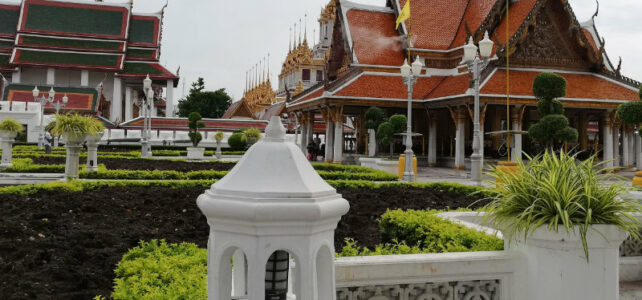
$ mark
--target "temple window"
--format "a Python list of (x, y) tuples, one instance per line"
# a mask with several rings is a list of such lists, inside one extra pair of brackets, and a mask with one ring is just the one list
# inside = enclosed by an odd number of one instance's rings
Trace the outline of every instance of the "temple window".
[(309, 82), (310, 80), (311, 74), (310, 69), (303, 69), (302, 72), (302, 80), (305, 82)]
[(316, 81), (319, 82), (323, 81), (324, 80), (323, 77), (323, 71), (321, 70), (317, 70), (316, 73)]

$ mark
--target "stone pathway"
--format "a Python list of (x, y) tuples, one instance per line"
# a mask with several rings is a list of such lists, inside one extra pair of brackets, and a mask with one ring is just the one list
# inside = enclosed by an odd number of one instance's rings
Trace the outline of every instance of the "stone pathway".
[(637, 281), (639, 282), (621, 282), (620, 285), (620, 300), (642, 300), (642, 281)]

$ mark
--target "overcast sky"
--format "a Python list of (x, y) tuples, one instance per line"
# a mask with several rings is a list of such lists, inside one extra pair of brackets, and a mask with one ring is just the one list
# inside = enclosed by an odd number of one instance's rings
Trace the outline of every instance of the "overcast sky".
[[(226, 88), (236, 102), (242, 95), (245, 83), (245, 72), (270, 52), (271, 56), (270, 63), (273, 87), (280, 70), (280, 66), (287, 53), (289, 28), (307, 13), (308, 17), (308, 33), (311, 41), (314, 28), (318, 32), (317, 19), (321, 9), (330, 0), (247, 0), (231, 1), (209, 0), (170, 0), (169, 6), (166, 12), (161, 62), (173, 72), (180, 66), (181, 83), (177, 95), (182, 95), (184, 81), (186, 91), (197, 77), (204, 77), (208, 89)], [(606, 50), (615, 65), (620, 55), (623, 60), (622, 74), (642, 81), (642, 26), (638, 18), (642, 8), (642, 0), (602, 0), (599, 16), (595, 19), (599, 32), (606, 40)], [(596, 3), (591, 0), (570, 0), (579, 22), (587, 21), (595, 11)], [(166, 0), (135, 0), (134, 10), (140, 12), (154, 12), (159, 10)], [(385, 0), (356, 0), (355, 2), (384, 6)]]

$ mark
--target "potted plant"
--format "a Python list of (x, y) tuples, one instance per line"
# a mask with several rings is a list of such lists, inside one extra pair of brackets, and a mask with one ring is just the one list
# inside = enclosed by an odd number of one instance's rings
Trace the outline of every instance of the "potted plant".
[[(528, 164), (518, 160), (518, 172), (507, 172), (491, 167), (491, 175), (497, 179), (496, 187), (489, 191), (492, 195), (490, 204), (485, 207), (485, 222), (502, 231), (508, 243), (507, 248), (520, 254), (525, 260), (523, 275), (531, 287), (547, 287), (536, 291), (522, 291), (528, 295), (537, 295), (537, 299), (614, 299), (618, 288), (619, 246), (628, 234), (638, 239), (640, 222), (633, 215), (641, 211), (639, 203), (620, 198), (626, 188), (620, 183), (601, 184), (603, 180), (610, 178), (614, 175), (604, 174), (600, 164), (595, 165), (595, 156), (583, 162), (561, 151), (546, 150), (542, 155), (528, 158)], [(553, 277), (557, 282), (553, 285), (547, 284)], [(582, 277), (582, 284), (578, 284), (577, 279)]]
[(18, 133), (22, 132), (24, 128), (19, 122), (13, 119), (4, 119), (0, 124), (0, 142), (2, 145), (2, 156), (0, 164), (0, 168), (6, 168), (12, 166), (12, 147), (16, 137)]
[(243, 140), (247, 143), (247, 147), (249, 148), (261, 138), (261, 131), (255, 128), (251, 128), (244, 131), (242, 136)]
[(220, 144), (224, 137), (224, 133), (220, 131), (219, 131), (214, 135), (214, 140), (215, 138), (217, 146), (216, 153), (216, 157), (219, 161), (222, 157), (221, 146)]
[(198, 121), (202, 120), (200, 113), (196, 112), (191, 112), (188, 117), (189, 121), (189, 125), (190, 131), (188, 135), (193, 146), (187, 148), (187, 158), (193, 160), (204, 159), (204, 148), (198, 146), (202, 139), (202, 135), (198, 130), (205, 127), (204, 123)]
[(52, 134), (61, 136), (65, 142), (65, 146), (67, 154), (66, 158), (65, 177), (69, 179), (78, 179), (79, 161), (79, 154), (82, 147), (81, 145), (89, 135), (97, 135), (104, 130), (104, 126), (100, 122), (89, 116), (83, 116), (76, 114), (72, 115), (56, 115), (55, 126), (52, 130)]

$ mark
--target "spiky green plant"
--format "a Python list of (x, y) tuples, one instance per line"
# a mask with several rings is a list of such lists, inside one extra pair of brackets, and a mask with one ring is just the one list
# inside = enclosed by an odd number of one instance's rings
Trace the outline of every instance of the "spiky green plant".
[(218, 142), (222, 141), (224, 137), (224, 133), (220, 131), (219, 131), (214, 135), (214, 139)]
[(519, 172), (504, 172), (496, 168), (491, 168), (490, 174), (499, 181), (492, 190), (492, 202), (485, 207), (486, 214), (485, 221), (494, 227), (503, 230), (509, 240), (519, 237), (526, 238), (539, 228), (546, 228), (557, 233), (561, 231), (568, 233), (577, 230), (580, 235), (587, 261), (589, 256), (586, 238), (587, 232), (596, 224), (614, 225), (630, 234), (635, 238), (639, 238), (640, 223), (632, 214), (642, 211), (642, 207), (638, 203), (619, 198), (628, 189), (622, 184), (617, 182), (602, 186), (601, 181), (613, 179), (613, 175), (608, 175), (610, 170), (602, 167), (603, 162), (595, 165), (595, 156), (583, 161), (578, 161), (575, 156), (565, 154), (562, 150), (558, 153), (548, 150), (542, 155), (526, 158), (527, 163), (518, 162)]
[(24, 128), (22, 124), (21, 124), (17, 121), (13, 119), (6, 119), (1, 122), (0, 123), (0, 130), (9, 132), (16, 133), (22, 132)]
[(92, 117), (75, 114), (69, 115), (62, 115), (58, 114), (55, 119), (55, 124), (51, 131), (55, 136), (68, 136), (72, 138), (78, 138), (89, 135), (97, 135), (104, 130), (104, 125)]
[(247, 138), (254, 139), (257, 141), (261, 138), (261, 132), (259, 129), (253, 128), (249, 128), (244, 131), (242, 136), (242, 140), (247, 142)]

